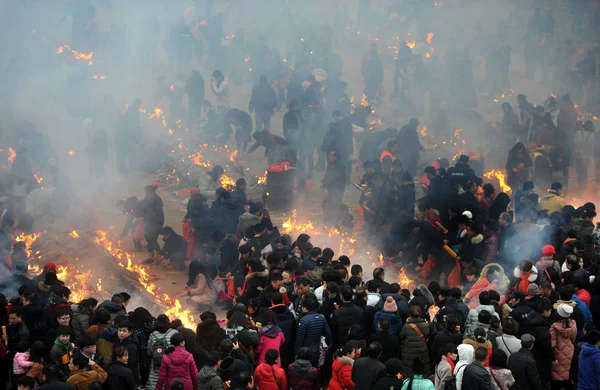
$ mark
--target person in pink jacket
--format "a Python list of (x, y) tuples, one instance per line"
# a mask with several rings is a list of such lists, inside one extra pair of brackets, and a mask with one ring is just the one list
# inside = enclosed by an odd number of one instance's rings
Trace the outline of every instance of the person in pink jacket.
[(562, 386), (566, 388), (570, 387), (569, 378), (570, 369), (574, 350), (574, 342), (577, 335), (577, 328), (574, 320), (570, 318), (573, 312), (573, 307), (566, 304), (562, 304), (557, 307), (557, 312), (560, 317), (560, 321), (554, 322), (551, 326), (550, 330), (551, 336), (551, 344), (555, 354), (556, 360), (552, 362), (552, 385), (558, 388)]
[(184, 347), (185, 343), (183, 335), (179, 333), (175, 333), (170, 340), (172, 346), (162, 358), (159, 375), (156, 387), (156, 390), (167, 390), (171, 388), (171, 384), (176, 380), (182, 381), (185, 390), (197, 390), (198, 370), (194, 360), (193, 355), (186, 351)]
[[(280, 352), (280, 347), (285, 343), (285, 338), (281, 329), (277, 324), (277, 319), (274, 311), (266, 310), (262, 317), (263, 325), (259, 332), (260, 341), (258, 346), (256, 347), (255, 352), (259, 354), (258, 360), (258, 364), (264, 363), (266, 352), (270, 349), (274, 349)], [(280, 362), (277, 362), (277, 366), (279, 366)]]

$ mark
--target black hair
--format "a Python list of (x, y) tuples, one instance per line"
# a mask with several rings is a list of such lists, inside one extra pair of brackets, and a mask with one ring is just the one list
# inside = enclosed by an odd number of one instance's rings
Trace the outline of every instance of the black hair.
[(82, 335), (77, 341), (77, 346), (81, 349), (92, 346), (96, 345), (96, 338), (89, 335)]
[(389, 318), (390, 317), (381, 316), (379, 319), (378, 324), (381, 330), (383, 331), (387, 331), (389, 330), (391, 326), (391, 322)]
[(354, 293), (352, 290), (349, 286), (344, 286), (341, 290), (341, 296), (344, 301), (348, 302), (352, 301), (352, 300)]
[(341, 347), (341, 348), (336, 351), (334, 357), (338, 357), (345, 356), (349, 354), (354, 352), (355, 347), (353, 342), (348, 342)]
[(494, 349), (490, 358), (490, 362), (489, 363), (491, 367), (495, 367), (506, 368), (508, 357), (505, 351), (500, 349)]
[(475, 351), (475, 355), (474, 357), (476, 361), (480, 361), (481, 362), (486, 360), (488, 356), (488, 350), (484, 347), (478, 347)]
[(206, 359), (206, 365), (210, 367), (216, 366), (221, 359), (221, 357), (219, 353), (214, 351), (210, 352), (209, 352)]
[(395, 376), (400, 373), (401, 373), (402, 369), (402, 362), (397, 358), (391, 358), (386, 361), (385, 364), (386, 369), (386, 373), (391, 376)]
[(117, 358), (122, 358), (128, 351), (127, 347), (120, 345), (121, 346), (117, 346), (114, 350), (113, 357), (113, 363), (117, 361), (119, 359)]
[(516, 320), (511, 317), (508, 317), (503, 323), (502, 329), (503, 333), (515, 336), (519, 333), (519, 324)]
[(435, 176), (436, 172), (435, 168), (432, 166), (428, 166), (424, 169), (424, 173), (426, 174), (430, 174)]
[(276, 291), (271, 294), (271, 300), (274, 305), (278, 305), (283, 303), (283, 295), (278, 291)]
[(348, 256), (343, 255), (339, 257), (339, 261), (346, 267), (350, 265), (351, 264), (350, 260)]
[(376, 341), (373, 342), (368, 345), (368, 355), (370, 358), (377, 359), (381, 355), (382, 351), (382, 346), (380, 342)]
[(29, 342), (25, 340), (22, 340), (17, 343), (16, 348), (17, 352), (23, 353), (27, 351), (30, 347), (30, 346)]
[(302, 305), (307, 309), (307, 311), (311, 312), (315, 311), (318, 307), (318, 303), (315, 298), (310, 297), (306, 297), (303, 301)]
[(539, 313), (543, 313), (544, 311), (551, 310), (553, 306), (551, 300), (545, 297), (541, 297), (538, 302), (537, 308), (537, 312)]
[(133, 329), (133, 326), (131, 322), (127, 319), (123, 320), (118, 323), (118, 327), (119, 329), (123, 328), (127, 328), (130, 333)]
[(31, 345), (30, 352), (30, 356), (29, 361), (36, 363), (43, 363), (44, 358), (46, 350), (44, 342), (40, 341), (36, 341)]
[(275, 349), (270, 349), (266, 351), (265, 357), (265, 361), (267, 364), (272, 365), (277, 364), (277, 362), (279, 358), (279, 351)]
[(95, 311), (94, 316), (95, 322), (98, 324), (108, 324), (111, 318), (110, 313), (109, 311), (103, 308)]
[(16, 385), (19, 386), (23, 386), (32, 389), (35, 387), (35, 382), (33, 378), (29, 376), (20, 376), (16, 381)]
[(247, 371), (244, 371), (239, 374), (238, 379), (238, 383), (239, 387), (244, 388), (245, 388), (250, 384), (253, 382), (253, 377), (251, 372)]
[(359, 264), (353, 264), (351, 267), (351, 275), (353, 276), (358, 275), (358, 274), (363, 272), (363, 269), (361, 265)]
[(81, 369), (87, 368), (89, 363), (89, 358), (86, 357), (82, 354), (75, 354), (73, 358), (72, 357), (73, 363), (74, 365)]
[(456, 353), (457, 348), (456, 344), (450, 343), (448, 343), (443, 346), (441, 351), (443, 356), (449, 353)]
[(170, 341), (171, 344), (174, 351), (175, 347), (180, 346), (183, 341), (184, 343), (184, 338), (182, 334), (180, 333), (175, 333), (171, 336)]
[(296, 355), (296, 359), (308, 360), (310, 361), (312, 357), (312, 351), (307, 347), (301, 347), (298, 351)]
[(587, 342), (588, 344), (595, 345), (599, 342), (600, 342), (600, 331), (598, 330), (592, 330), (588, 332), (586, 336)]
[(13, 306), (9, 314), (13, 314), (20, 318), (24, 317), (23, 316), (23, 308), (20, 306)]
[(56, 332), (58, 338), (58, 336), (65, 336), (67, 336), (65, 335), (71, 336), (72, 332), (71, 328), (67, 326), (59, 325)]
[(490, 305), (491, 299), (490, 293), (487, 291), (482, 291), (479, 295), (479, 300), (481, 305)]
[(484, 324), (490, 324), (491, 322), (492, 315), (489, 311), (485, 310), (481, 310), (478, 315), (478, 321)]

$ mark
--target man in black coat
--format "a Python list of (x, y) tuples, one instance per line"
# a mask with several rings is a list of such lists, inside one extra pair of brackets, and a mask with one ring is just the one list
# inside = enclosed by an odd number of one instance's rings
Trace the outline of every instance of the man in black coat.
[(537, 369), (541, 383), (544, 387), (550, 382), (552, 374), (552, 362), (556, 360), (552, 343), (550, 331), (550, 324), (548, 320), (552, 311), (552, 302), (547, 298), (541, 298), (537, 306), (537, 312), (530, 312), (524, 320), (527, 325), (526, 329), (535, 337), (535, 344), (532, 350), (532, 353), (536, 361)]
[(231, 193), (231, 203), (235, 204), (238, 208), (239, 215), (244, 214), (244, 207), (250, 204), (246, 195), (247, 183), (244, 178), (237, 179), (235, 187)]
[(477, 178), (473, 170), (469, 165), (469, 156), (465, 155), (460, 155), (459, 159), (455, 166), (448, 169), (447, 173), (445, 177), (451, 188), (458, 184), (462, 186), (463, 189), (466, 189), (469, 181), (473, 181)]
[(385, 376), (386, 372), (385, 365), (379, 360), (382, 353), (382, 345), (378, 342), (369, 343), (368, 350), (368, 356), (359, 358), (355, 363), (352, 369), (352, 379), (355, 384), (355, 390), (369, 390), (373, 389), (378, 380)]
[(542, 390), (543, 388), (537, 369), (535, 359), (531, 351), (533, 348), (536, 341), (532, 335), (528, 334), (521, 335), (521, 344), (522, 348), (518, 351), (510, 355), (507, 367), (511, 372), (515, 381), (512, 387), (515, 390)]
[(255, 258), (250, 258), (247, 262), (247, 266), (248, 272), (244, 279), (242, 295), (236, 298), (236, 302), (247, 305), (250, 299), (251, 298), (259, 296), (262, 289), (265, 285), (267, 281), (268, 271), (266, 271), (260, 260)]
[(423, 203), (430, 206), (436, 210), (440, 211), (443, 206), (443, 198), (442, 198), (444, 186), (444, 181), (441, 176), (437, 176), (435, 168), (433, 166), (429, 166), (425, 168), (424, 172), (430, 183), (429, 184), (427, 192), (423, 199)]
[(154, 252), (160, 250), (157, 240), (159, 234), (164, 224), (163, 200), (156, 194), (157, 187), (153, 185), (149, 185), (145, 187), (145, 197), (142, 201), (141, 209), (144, 217), (144, 237), (147, 243), (147, 249), (150, 254), (154, 254)]
[(178, 267), (183, 270), (185, 268), (185, 264), (187, 253), (187, 241), (183, 239), (183, 237), (175, 232), (171, 227), (165, 226), (161, 231), (164, 243), (163, 248), (159, 250), (158, 254), (169, 260), (171, 264)]
[(334, 150), (329, 152), (328, 153), (328, 164), (322, 183), (323, 188), (327, 189), (328, 193), (328, 198), (330, 199), (342, 201), (343, 195), (344, 194), (347, 180), (346, 168), (344, 163), (341, 158), (340, 152)]
[(398, 336), (389, 333), (389, 329), (391, 326), (390, 318), (382, 317), (379, 319), (378, 326), (379, 332), (371, 334), (366, 341), (370, 344), (375, 342), (379, 342), (382, 347), (382, 351), (379, 359), (384, 363), (389, 359), (399, 356), (399, 340)]
[(279, 292), (283, 284), (283, 277), (281, 273), (277, 272), (272, 272), (270, 276), (270, 282), (264, 287), (260, 293), (259, 298), (261, 307), (266, 308), (270, 308), (272, 300), (272, 296), (275, 292)]
[(237, 205), (231, 201), (231, 193), (222, 187), (221, 187), (216, 190), (217, 199), (213, 202), (210, 210), (210, 214), (215, 225), (216, 230), (218, 230), (226, 234), (236, 234), (239, 218)]
[(373, 269), (373, 279), (378, 282), (380, 289), (380, 294), (386, 294), (390, 293), (390, 284), (386, 282), (385, 281), (385, 272), (384, 268), (380, 267)]
[(352, 302), (353, 292), (349, 287), (346, 286), (341, 289), (341, 295), (342, 303), (338, 309), (333, 314), (330, 323), (331, 332), (334, 337), (334, 349), (340, 349), (348, 340), (348, 335), (351, 325), (355, 324), (359, 324), (364, 331), (364, 325), (361, 320), (363, 319), (363, 311)]
[(487, 348), (479, 347), (475, 352), (474, 361), (466, 366), (464, 370), (461, 389), (466, 390), (487, 390), (492, 388), (490, 375), (484, 366), (488, 353)]
[[(349, 159), (353, 153), (353, 129), (352, 124), (349, 118), (345, 116), (339, 111), (334, 111), (333, 116), (336, 121), (330, 125), (330, 129), (324, 138), (324, 147), (325, 153), (334, 150), (339, 151), (341, 161), (343, 162), (346, 169), (346, 180), (348, 184), (351, 176), (351, 164), (349, 163)], [(325, 145), (327, 137), (329, 138), (328, 145)]]
[(253, 89), (248, 109), (251, 112), (255, 111), (255, 127), (257, 131), (265, 129), (270, 130), (270, 118), (273, 111), (277, 106), (277, 97), (272, 87), (267, 82), (266, 76), (261, 76), (259, 80), (259, 85)]
[(299, 110), (299, 105), (297, 101), (291, 101), (289, 104), (289, 110), (284, 114), (283, 121), (283, 132), (284, 136), (288, 141), (291, 148), (297, 151), (300, 145), (301, 137), (302, 120), (302, 116)]
[(534, 313), (533, 309), (528, 305), (525, 299), (526, 295), (524, 291), (516, 290), (509, 297), (509, 306), (512, 307), (511, 316), (514, 319), (519, 323), (519, 331), (520, 335), (528, 332), (526, 318), (530, 313)]

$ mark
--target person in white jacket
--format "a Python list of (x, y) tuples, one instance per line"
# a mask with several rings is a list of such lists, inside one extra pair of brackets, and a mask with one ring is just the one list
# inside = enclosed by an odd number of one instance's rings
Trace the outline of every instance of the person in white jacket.
[(211, 84), (211, 89), (215, 95), (217, 100), (216, 104), (217, 108), (217, 113), (222, 116), (229, 110), (230, 106), (230, 101), (228, 91), (228, 81), (220, 70), (216, 70), (212, 73)]
[(457, 347), (459, 360), (455, 367), (453, 374), (456, 376), (456, 382), (457, 390), (461, 390), (462, 382), (464, 371), (467, 365), (473, 362), (474, 354), (474, 349), (472, 345), (466, 344), (461, 344)]

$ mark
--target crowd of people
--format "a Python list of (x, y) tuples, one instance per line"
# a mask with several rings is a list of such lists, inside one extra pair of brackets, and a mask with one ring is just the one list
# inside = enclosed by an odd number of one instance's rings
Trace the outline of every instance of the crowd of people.
[[(221, 149), (233, 140), (244, 158), (263, 146), (269, 171), (290, 175), (292, 186), (271, 185), (276, 192), (311, 193), (311, 181), (323, 172), (322, 226), (352, 236), (381, 257), (368, 269), (358, 254), (350, 256), (313, 245), (309, 230), (293, 238), (279, 230), (272, 218), (275, 194), (251, 194), (246, 178), (240, 176), (231, 189), (221, 186), (225, 168), (214, 164), (187, 188), (187, 204), (181, 234), (166, 224), (159, 182), (146, 186), (143, 200), (132, 196), (117, 203), (126, 220), (120, 238), (132, 237), (134, 251), (147, 252), (150, 259), (188, 273), (180, 295), (199, 321), (194, 329), (183, 320), (148, 311), (127, 288), (101, 303), (93, 296), (73, 303), (71, 287), (57, 277), (57, 264), (46, 262), (40, 275), (31, 275), (28, 247), (14, 238), (20, 232), (52, 231), (56, 221), (67, 216), (71, 227), (85, 230), (98, 218), (91, 205), (80, 200), (67, 175), (59, 169), (49, 141), (28, 124), (19, 130), (8, 181), (0, 184), (0, 292), (0, 389), (215, 390), (219, 389), (438, 390), (543, 390), (600, 390), (600, 231), (595, 203), (578, 201), (590, 186), (589, 165), (600, 179), (600, 141), (592, 114), (578, 112), (597, 110), (598, 47), (588, 51), (570, 38), (556, 49), (553, 11), (536, 9), (525, 28), (525, 78), (533, 81), (538, 67), (560, 93), (534, 105), (523, 93), (516, 96), (516, 111), (508, 100), (502, 102), (502, 120), (488, 126), (476, 110), (478, 93), (498, 94), (510, 91), (511, 46), (503, 32), (492, 38), (478, 22), (472, 55), (486, 64), (486, 81), (476, 83), (470, 51), (450, 42), (443, 56), (431, 46), (435, 1), (401, 2), (381, 8), (393, 15), (384, 32), (404, 31), (414, 21), (420, 41), (400, 43), (393, 54), (393, 127), (372, 129), (374, 108), (385, 106), (386, 46), (377, 43), (377, 6), (360, 0), (356, 27), (370, 35), (368, 48), (360, 64), (364, 95), (360, 105), (349, 95), (343, 61), (333, 46), (350, 28), (348, 5), (337, 1), (336, 15), (323, 23), (304, 19), (285, 58), (262, 34), (248, 45), (243, 27), (230, 37), (223, 34), (224, 19), (236, 20), (248, 7), (258, 11), (257, 20), (279, 20), (270, 27), (284, 31), (297, 20), (287, 5), (228, 4), (225, 15), (213, 12), (214, 1), (195, 2), (182, 20), (169, 27), (164, 42), (170, 68), (179, 73), (172, 85), (159, 77), (158, 95), (170, 99), (169, 114), (163, 125), (186, 130), (191, 138)], [(89, 177), (100, 197), (106, 185), (111, 137), (103, 127), (113, 126), (117, 173), (126, 177), (136, 171), (154, 173), (167, 165), (175, 172), (172, 156), (151, 150), (141, 120), (142, 100), (133, 100), (119, 116), (109, 115), (72, 87), (87, 84), (72, 78), (70, 114), (83, 124), (89, 158)], [(468, 122), (489, 147), (489, 155), (507, 162), (499, 183), (484, 171), (483, 155), (461, 151), (454, 158), (425, 158), (424, 130), (419, 120), (425, 99), (435, 115), (429, 130), (436, 141), (450, 137), (450, 120)], [(85, 0), (72, 8), (74, 47), (101, 53), (109, 47), (107, 70), (118, 70), (127, 42), (115, 24), (105, 44), (96, 28), (96, 6)], [(582, 12), (581, 2), (569, 1), (573, 38), (582, 39), (583, 14), (586, 29), (600, 21), (595, 4)], [(144, 63), (154, 68), (161, 25), (155, 15), (145, 32)], [(247, 108), (236, 107), (239, 83), (253, 84)], [(348, 187), (360, 190), (357, 216), (350, 213)], [(191, 70), (194, 58), (212, 69), (207, 84), (198, 70)], [(285, 110), (280, 127), (271, 118)]]

